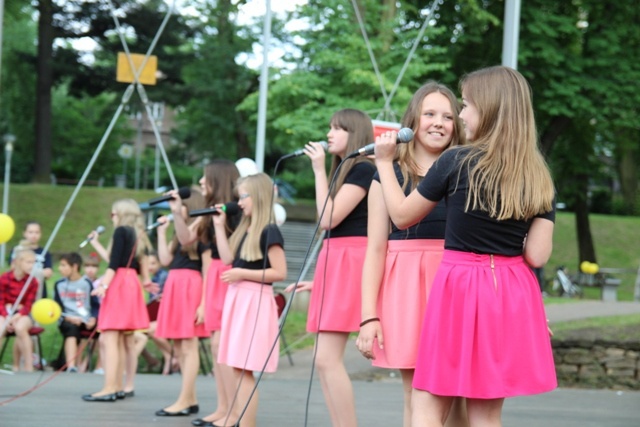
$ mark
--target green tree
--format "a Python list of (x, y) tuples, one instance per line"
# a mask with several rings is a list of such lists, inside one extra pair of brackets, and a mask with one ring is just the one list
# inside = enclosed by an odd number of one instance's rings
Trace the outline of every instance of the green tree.
[[(434, 59), (444, 51), (444, 47), (430, 46), (431, 37), (441, 30), (429, 27), (420, 43), (420, 48), (409, 65), (388, 110), (384, 109), (385, 99), (373, 66), (354, 10), (350, 3), (337, 0), (312, 0), (291, 14), (287, 20), (305, 20), (305, 27), (295, 31), (282, 43), (291, 43), (296, 47), (286, 52), (283, 60), (289, 65), (272, 71), (269, 94), (267, 141), (267, 153), (275, 157), (300, 146), (308, 141), (325, 139), (331, 115), (336, 111), (345, 108), (356, 108), (369, 113), (373, 118), (400, 120), (412, 93), (427, 79), (438, 79), (449, 66), (448, 62)], [(417, 14), (412, 6), (402, 5), (390, 16), (384, 1), (360, 0), (358, 6), (380, 72), (385, 93), (390, 94), (422, 24), (422, 20), (411, 20)], [(240, 110), (251, 113), (257, 110), (258, 93), (253, 93), (240, 105)], [(291, 162), (284, 166), (298, 174), (310, 174), (303, 162)]]
[(237, 62), (238, 55), (251, 51), (252, 45), (256, 38), (249, 28), (240, 26), (234, 22), (238, 9), (245, 1), (235, 2), (221, 2), (207, 1), (198, 3), (202, 26), (194, 41), (192, 58), (190, 63), (184, 67), (182, 75), (185, 81), (184, 93), (187, 99), (181, 109), (178, 117), (179, 127), (175, 134), (178, 140), (183, 141), (190, 151), (199, 153), (200, 161), (204, 158), (222, 157), (233, 158), (251, 156), (250, 130), (247, 125), (247, 112), (236, 110), (237, 105), (250, 93), (258, 88), (257, 72)]

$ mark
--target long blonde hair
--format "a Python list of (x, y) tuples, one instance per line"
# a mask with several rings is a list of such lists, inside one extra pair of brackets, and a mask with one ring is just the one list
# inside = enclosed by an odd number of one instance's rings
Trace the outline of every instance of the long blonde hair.
[[(348, 132), (349, 133), (346, 150), (347, 155), (374, 141), (373, 132), (373, 126), (370, 117), (360, 110), (352, 109), (343, 109), (333, 114), (330, 123), (331, 126), (336, 126)], [(364, 156), (358, 156), (358, 157), (346, 160), (344, 165), (339, 170), (331, 196), (334, 197), (344, 182), (347, 174), (354, 165), (361, 162), (367, 162), (372, 163), (372, 160)], [(339, 156), (333, 155), (331, 169), (329, 175), (331, 180), (342, 160)]]
[[(407, 127), (413, 129), (414, 135), (418, 134), (422, 112), (422, 105), (425, 98), (432, 93), (440, 93), (449, 100), (454, 118), (453, 134), (449, 143), (445, 149), (454, 146), (465, 144), (465, 138), (462, 123), (459, 117), (460, 107), (457, 99), (451, 90), (447, 87), (434, 81), (429, 81), (419, 88), (414, 94), (406, 110), (401, 122), (403, 127)], [(396, 159), (399, 165), (404, 180), (402, 188), (405, 189), (410, 181), (412, 190), (416, 187), (420, 179), (420, 168), (415, 159), (416, 140), (415, 136), (412, 140), (405, 144), (398, 144)]]
[[(122, 226), (132, 227), (136, 234), (136, 257), (139, 261), (152, 247), (151, 242), (146, 234), (144, 220), (142, 213), (138, 204), (134, 199), (121, 199), (114, 202), (112, 206), (112, 212), (115, 213), (116, 219), (115, 227)], [(108, 251), (110, 254), (113, 241), (109, 242)]]
[(231, 236), (229, 240), (230, 249), (235, 256), (246, 232), (249, 232), (240, 249), (240, 256), (243, 260), (252, 261), (263, 259), (264, 254), (260, 245), (260, 239), (263, 229), (269, 224), (274, 223), (274, 216), (272, 195), (273, 189), (273, 182), (268, 175), (261, 173), (256, 174), (240, 178), (239, 177), (236, 188), (242, 185), (251, 199), (252, 207), (250, 216), (243, 216), (238, 226)]
[(469, 189), (465, 210), (482, 210), (498, 220), (514, 219), (519, 220), (528, 220), (541, 213), (551, 211), (554, 194), (553, 182), (547, 165), (537, 146), (537, 135), (531, 98), (531, 90), (527, 80), (518, 72), (505, 66), (495, 66), (470, 73), (461, 80), (460, 87), (465, 99), (476, 108), (479, 118), (469, 153), (464, 156), (462, 164), (469, 170)]

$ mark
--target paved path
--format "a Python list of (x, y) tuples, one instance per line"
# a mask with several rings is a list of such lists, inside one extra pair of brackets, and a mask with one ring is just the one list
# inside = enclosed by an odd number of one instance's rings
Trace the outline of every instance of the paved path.
[(585, 300), (585, 301), (566, 303), (547, 304), (546, 308), (547, 316), (551, 323), (583, 319), (593, 317), (613, 316), (618, 315), (640, 314), (640, 302), (605, 302), (593, 300)]
[[(81, 427), (137, 427), (143, 425), (170, 427), (189, 427), (191, 417), (165, 418), (155, 416), (154, 412), (175, 400), (180, 386), (180, 376), (138, 375), (136, 381), (136, 397), (115, 403), (85, 403), (80, 400), (80, 395), (100, 389), (103, 377), (91, 374), (61, 374), (35, 392), (6, 405), (2, 402), (34, 386), (43, 380), (51, 377), (52, 373), (34, 374), (0, 375), (0, 427)], [(559, 389), (547, 394), (509, 399), (505, 405), (503, 421), (505, 426), (531, 427), (636, 427), (640, 425), (640, 392), (601, 390)], [(313, 354), (311, 348), (293, 353), (294, 366), (290, 365), (285, 356), (281, 358), (278, 372), (264, 377), (260, 385), (259, 426), (330, 426), (317, 378), (312, 383), (310, 397), (307, 401)], [(396, 372), (373, 368), (357, 351), (352, 340), (347, 347), (345, 363), (353, 382), (360, 427), (401, 426), (402, 402), (402, 384)], [(595, 316), (640, 313), (640, 303), (606, 303), (591, 301), (550, 305), (546, 309), (551, 322), (563, 321)], [(216, 399), (214, 382), (211, 377), (199, 376), (197, 384), (201, 409), (199, 416), (204, 416), (214, 408)], [(305, 406), (309, 408), (305, 424)]]

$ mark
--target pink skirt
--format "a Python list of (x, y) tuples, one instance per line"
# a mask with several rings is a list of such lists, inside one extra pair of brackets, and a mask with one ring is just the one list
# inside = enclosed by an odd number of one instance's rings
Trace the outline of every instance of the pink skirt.
[(98, 323), (97, 327), (99, 331), (115, 330), (130, 331), (147, 329), (150, 323), (142, 288), (135, 269), (127, 268), (118, 268), (110, 284), (102, 301), (98, 317)]
[(312, 290), (310, 298), (307, 323), (307, 331), (313, 333), (321, 331), (342, 332), (354, 332), (359, 330), (361, 307), (361, 288), (362, 270), (366, 251), (367, 237), (344, 237), (325, 239), (321, 250), (317, 258)]
[(535, 394), (553, 390), (557, 385), (554, 363), (545, 312), (537, 279), (521, 256), (513, 257), (477, 254), (445, 250), (441, 265), (435, 277), (424, 320), (414, 378), (413, 387), (437, 395), (489, 399)]
[(378, 297), (377, 313), (381, 320), (381, 325), (384, 338), (384, 349), (380, 349), (376, 342), (373, 348), (375, 358), (372, 362), (373, 366), (397, 369), (411, 369), (415, 368), (421, 329), (428, 298), (434, 277), (442, 259), (444, 248), (444, 240), (422, 239), (418, 240), (389, 240), (384, 274)]
[(220, 279), (220, 275), (231, 268), (231, 265), (226, 265), (219, 259), (212, 259), (207, 272), (207, 278), (205, 302), (205, 329), (210, 332), (221, 330), (222, 312), (228, 285)]
[(279, 358), (278, 315), (272, 286), (250, 281), (242, 281), (229, 284), (223, 310), (222, 325), (219, 348), (218, 362), (236, 368), (251, 371), (262, 371), (271, 373), (276, 371)]
[(196, 312), (202, 297), (202, 278), (199, 271), (188, 269), (173, 269), (169, 271), (164, 287), (159, 308), (155, 335), (162, 338), (175, 339), (186, 339), (196, 337), (208, 337), (209, 333), (205, 330), (204, 323), (195, 325)]

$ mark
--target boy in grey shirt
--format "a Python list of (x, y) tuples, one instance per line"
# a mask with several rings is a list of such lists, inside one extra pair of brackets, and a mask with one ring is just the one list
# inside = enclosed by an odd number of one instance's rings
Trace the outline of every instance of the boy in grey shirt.
[(91, 281), (81, 275), (82, 259), (79, 254), (72, 252), (61, 256), (58, 268), (63, 278), (56, 283), (54, 289), (55, 299), (62, 308), (62, 315), (60, 319), (59, 329), (64, 337), (64, 346), (65, 358), (68, 372), (78, 372), (77, 363), (79, 359), (78, 346), (83, 331), (92, 331), (96, 325), (99, 307), (98, 298), (90, 294), (93, 289)]

